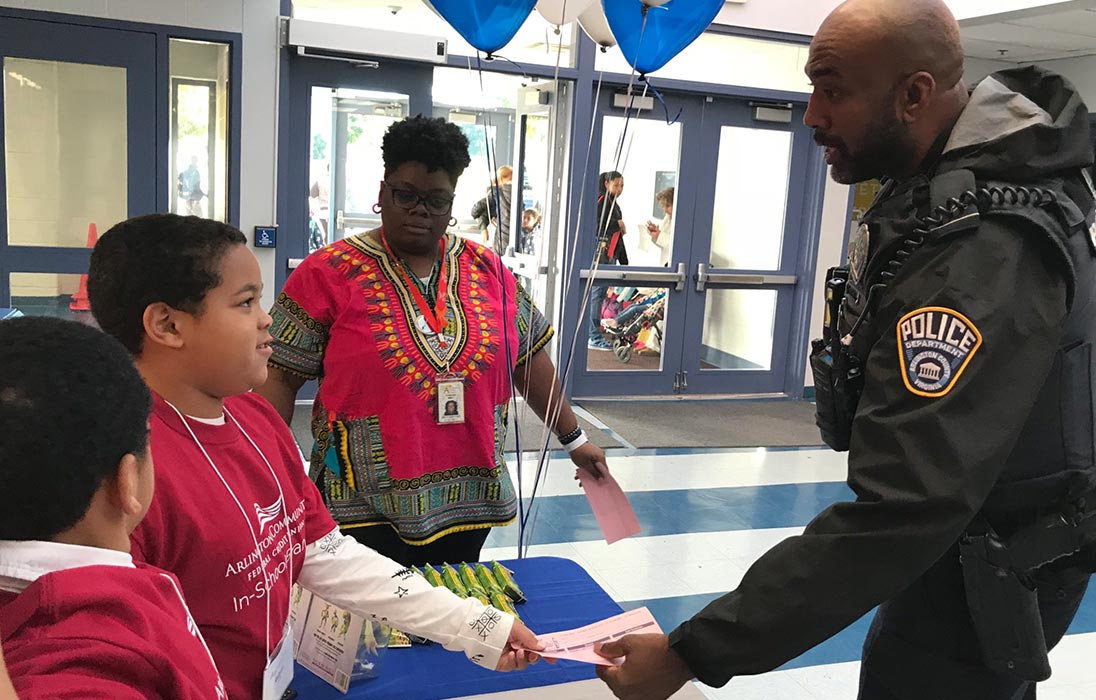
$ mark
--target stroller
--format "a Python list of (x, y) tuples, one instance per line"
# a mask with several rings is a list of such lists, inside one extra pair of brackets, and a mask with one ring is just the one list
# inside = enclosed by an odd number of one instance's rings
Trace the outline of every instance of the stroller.
[[(630, 362), (640, 333), (645, 329), (652, 328), (660, 348), (663, 340), (661, 322), (664, 318), (666, 297), (662, 295), (643, 308), (639, 314), (627, 319), (621, 324), (612, 319), (603, 319), (601, 323), (603, 332), (608, 336), (612, 343), (614, 353), (619, 361), (626, 364)], [(627, 309), (621, 315), (626, 315)]]

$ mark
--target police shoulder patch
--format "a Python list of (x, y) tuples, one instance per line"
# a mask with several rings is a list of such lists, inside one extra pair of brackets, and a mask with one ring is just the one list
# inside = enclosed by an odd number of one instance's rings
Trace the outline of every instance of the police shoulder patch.
[(959, 312), (943, 307), (923, 307), (907, 314), (899, 320), (896, 329), (899, 359), (904, 383), (909, 391), (920, 396), (932, 398), (942, 397), (949, 393), (982, 343), (982, 336), (973, 323)]

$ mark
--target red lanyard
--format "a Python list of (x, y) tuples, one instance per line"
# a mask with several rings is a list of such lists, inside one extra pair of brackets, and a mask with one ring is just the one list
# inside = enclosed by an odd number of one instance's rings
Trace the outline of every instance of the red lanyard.
[(430, 328), (437, 334), (441, 334), (448, 324), (447, 313), (447, 295), (445, 241), (444, 236), (439, 242), (439, 253), (441, 264), (435, 304), (432, 310), (416, 284), (410, 277), (402, 260), (396, 257), (389, 245), (382, 227), (380, 231), (380, 238), (389, 256), (398, 264), (405, 284)]

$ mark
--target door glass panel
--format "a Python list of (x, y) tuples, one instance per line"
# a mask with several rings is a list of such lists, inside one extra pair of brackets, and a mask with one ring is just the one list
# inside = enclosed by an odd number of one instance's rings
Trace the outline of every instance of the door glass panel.
[[(596, 314), (595, 307), (600, 306), (599, 329), (595, 337), (589, 325), (580, 337), (587, 338), (587, 370), (599, 372), (612, 371), (658, 371), (662, 369), (665, 322), (668, 307), (666, 288), (645, 288), (610, 286), (604, 288), (605, 300), (601, 303), (597, 286), (591, 290), (591, 302), (588, 311)], [(602, 343), (588, 340), (597, 337)], [(588, 316), (583, 321), (588, 324)]]
[(312, 91), (309, 188), (307, 195), (309, 207), (309, 252), (314, 251), (331, 242), (372, 229), (380, 224), (379, 215), (372, 212), (384, 174), (381, 145), (384, 134), (391, 124), (409, 115), (409, 95), (343, 88), (314, 87)]
[(707, 292), (701, 349), (701, 368), (708, 370), (771, 370), (771, 364), (777, 303), (777, 291), (771, 290), (709, 289)]
[[(502, 213), (509, 216), (504, 224), (502, 239), (498, 238), (498, 222), (494, 203), (490, 208), (488, 219), (473, 217), (473, 209), (482, 210), (477, 204), (488, 196), (491, 186), (498, 178), (499, 170), (513, 178), (515, 145), (518, 136), (515, 115), (522, 89), (527, 80), (521, 77), (487, 72), (479, 73), (465, 69), (441, 67), (434, 69), (432, 93), (435, 117), (445, 119), (461, 128), (469, 142), (470, 165), (466, 168), (457, 185), (452, 215), (459, 221), (452, 232), (489, 245), (501, 253), (516, 246), (518, 237), (512, 235), (515, 215), (520, 225), (521, 204), (513, 204), (519, 198), (511, 183), (509, 192), (511, 204), (502, 203)], [(486, 219), (488, 224), (486, 237), (481, 226)]]
[(8, 244), (12, 245), (81, 248), (88, 245), (89, 224), (95, 224), (101, 232), (128, 215), (127, 148), (127, 77), (125, 68), (14, 58), (3, 58)]
[(42, 273), (11, 273), (9, 277), (11, 300), (11, 306), (26, 316), (45, 316), (69, 319), (96, 326), (87, 302), (86, 287), (86, 275)]
[(172, 213), (192, 215), (224, 221), (227, 215), (228, 149), (228, 101), (229, 48), (228, 44), (170, 39), (169, 60), (171, 76), (171, 120), (170, 145), (171, 171), (176, 175), (170, 185), (173, 189), (170, 199)]
[(779, 270), (784, 234), (792, 150), (792, 133), (785, 131), (724, 126), (721, 131), (718, 158), (715, 201), (712, 223), (710, 265), (714, 268), (761, 270)]
[[(601, 173), (620, 172), (624, 179), (624, 189), (616, 202), (621, 210), (626, 231), (622, 238), (630, 266), (668, 267), (673, 250), (673, 229), (672, 204), (668, 210), (661, 202), (674, 200), (680, 156), (681, 123), (669, 125), (659, 120), (604, 116), (602, 130)], [(594, 213), (583, 218), (596, 223), (598, 183), (590, 183), (586, 206)], [(579, 258), (584, 266), (592, 260), (593, 250)]]

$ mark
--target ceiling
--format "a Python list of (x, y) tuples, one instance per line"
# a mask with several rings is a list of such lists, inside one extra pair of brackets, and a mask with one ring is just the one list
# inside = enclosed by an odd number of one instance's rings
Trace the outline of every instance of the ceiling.
[(1076, 57), (1096, 54), (1096, 2), (1065, 3), (1042, 9), (1041, 14), (1022, 14), (1000, 20), (986, 19), (964, 21), (962, 30), (966, 55), (971, 57), (1014, 62), (1034, 62)]
[[(1041, 7), (961, 20), (965, 51), (968, 56), (976, 58), (1021, 63), (1096, 55), (1096, 0), (1061, 0)], [(372, 19), (385, 23), (398, 21), (392, 15), (403, 13), (402, 22), (410, 15), (429, 21), (434, 19), (421, 0), (295, 0), (298, 6), (329, 11), (347, 11), (372, 15)], [(766, 0), (749, 0), (760, 3)], [(831, 0), (835, 5), (840, 0)]]

